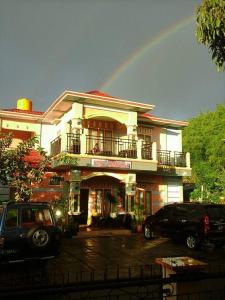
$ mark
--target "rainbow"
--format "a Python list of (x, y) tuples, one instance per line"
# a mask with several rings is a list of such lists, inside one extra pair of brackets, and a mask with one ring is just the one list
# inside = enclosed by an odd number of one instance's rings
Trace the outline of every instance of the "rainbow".
[(194, 15), (191, 15), (174, 24), (166, 30), (162, 31), (156, 36), (145, 44), (144, 46), (140, 48), (136, 51), (131, 54), (126, 61), (121, 64), (111, 75), (105, 82), (101, 85), (100, 90), (107, 90), (111, 85), (129, 66), (133, 64), (140, 59), (149, 51), (162, 42), (166, 39), (180, 30), (193, 22), (195, 17)]

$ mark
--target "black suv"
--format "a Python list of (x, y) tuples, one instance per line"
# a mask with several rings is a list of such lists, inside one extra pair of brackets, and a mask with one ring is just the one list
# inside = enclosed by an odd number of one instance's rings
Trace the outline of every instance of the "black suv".
[(52, 209), (48, 203), (32, 202), (27, 203), (23, 202), (9, 202), (0, 207), (0, 262), (16, 262), (33, 259), (38, 259), (45, 260), (53, 257), (58, 254), (61, 232), (57, 225)]
[(203, 244), (218, 244), (225, 245), (225, 205), (220, 204), (202, 203), (172, 203), (174, 204), (169, 204), (163, 207), (153, 215), (147, 217), (144, 226), (144, 234), (147, 239), (150, 239), (156, 236), (164, 236), (176, 239), (184, 240), (188, 248), (194, 249)]

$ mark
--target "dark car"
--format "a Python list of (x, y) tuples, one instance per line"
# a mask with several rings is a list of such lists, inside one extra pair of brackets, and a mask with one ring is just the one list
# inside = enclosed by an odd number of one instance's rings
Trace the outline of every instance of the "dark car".
[(156, 236), (164, 236), (185, 241), (186, 246), (191, 249), (197, 248), (201, 245), (208, 244), (216, 244), (225, 245), (225, 205), (208, 203), (172, 203), (174, 204), (169, 204), (163, 207), (153, 215), (147, 217), (144, 226), (144, 234), (147, 239), (150, 239)]
[(28, 202), (30, 203), (20, 202), (9, 202), (0, 207), (0, 262), (16, 262), (34, 259), (46, 260), (55, 256), (58, 254), (61, 235), (61, 231), (57, 225), (52, 209), (48, 203)]

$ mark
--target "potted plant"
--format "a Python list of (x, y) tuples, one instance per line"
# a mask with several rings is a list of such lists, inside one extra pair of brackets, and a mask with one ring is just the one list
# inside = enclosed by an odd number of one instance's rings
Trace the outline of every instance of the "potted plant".
[(136, 232), (142, 232), (142, 227), (144, 219), (144, 209), (143, 205), (136, 203), (134, 206), (134, 211), (133, 222), (136, 223)]

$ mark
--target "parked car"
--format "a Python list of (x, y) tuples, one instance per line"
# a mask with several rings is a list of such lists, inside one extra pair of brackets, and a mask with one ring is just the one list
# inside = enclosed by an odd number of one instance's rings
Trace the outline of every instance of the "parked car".
[(30, 203), (20, 202), (9, 202), (1, 206), (0, 211), (0, 262), (16, 262), (34, 259), (46, 260), (56, 256), (59, 251), (61, 232), (56, 222), (52, 209), (48, 203), (28, 202)]
[(150, 239), (156, 236), (163, 236), (183, 240), (188, 248), (193, 249), (197, 248), (201, 245), (208, 244), (218, 244), (225, 245), (225, 205), (208, 203), (172, 203), (174, 204), (169, 204), (163, 207), (153, 215), (147, 217), (144, 224), (144, 235), (146, 239)]

